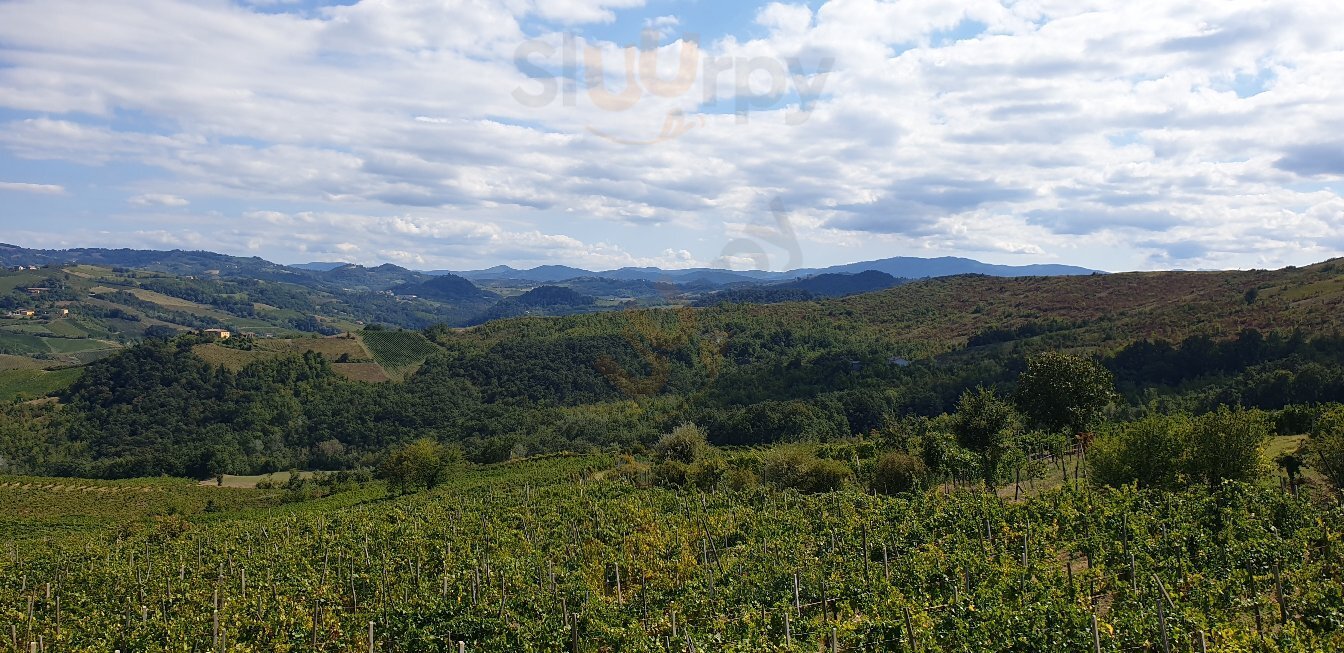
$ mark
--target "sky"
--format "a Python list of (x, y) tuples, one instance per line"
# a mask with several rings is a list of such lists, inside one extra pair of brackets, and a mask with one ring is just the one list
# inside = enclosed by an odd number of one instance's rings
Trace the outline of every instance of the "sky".
[(334, 261), (454, 270), (563, 263), (595, 270), (634, 266), (795, 269), (898, 256), (962, 256), (1000, 264), (1066, 263), (1104, 270), (1275, 268), (1344, 256), (1344, 4), (1334, 0), (1120, 0), (819, 0), (803, 3), (678, 0), (0, 0), (0, 242), (43, 248), (108, 247), (203, 249), (288, 263)]

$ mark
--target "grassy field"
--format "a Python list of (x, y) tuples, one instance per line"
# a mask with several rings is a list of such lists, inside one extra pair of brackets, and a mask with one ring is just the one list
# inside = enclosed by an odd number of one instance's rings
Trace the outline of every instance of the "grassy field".
[(24, 401), (39, 398), (56, 391), (66, 388), (77, 380), (81, 372), (80, 368), (68, 368), (51, 371), (36, 369), (15, 369), (0, 371), (0, 401), (7, 401), (13, 399)]
[(332, 367), (334, 372), (350, 380), (375, 383), (390, 382), (391, 378), (382, 367), (375, 363), (334, 363)]
[[(349, 379), (372, 382), (386, 382), (392, 377), (376, 362), (358, 338), (337, 337), (320, 337), (286, 339), (257, 339), (252, 350), (242, 350), (217, 344), (206, 344), (195, 346), (194, 352), (208, 362), (236, 371), (250, 363), (291, 354), (300, 354), (310, 351), (320, 353), (333, 363), (334, 371)], [(337, 362), (343, 359), (349, 362)]]
[(0, 371), (23, 369), (21, 370), (44, 369), (53, 365), (53, 361), (44, 361), (25, 356), (0, 354)]

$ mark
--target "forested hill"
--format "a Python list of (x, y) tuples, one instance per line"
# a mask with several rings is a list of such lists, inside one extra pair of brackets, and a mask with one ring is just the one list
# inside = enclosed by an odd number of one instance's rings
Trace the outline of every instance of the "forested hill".
[(5, 409), (0, 424), (0, 457), (8, 470), (107, 476), (249, 472), (296, 467), (338, 468), (365, 465), (389, 445), (424, 436), (461, 443), (472, 460), (491, 461), (534, 452), (642, 447), (680, 422), (695, 422), (720, 445), (831, 439), (888, 427), (905, 415), (935, 415), (950, 410), (964, 390), (982, 384), (1009, 392), (1030, 353), (1061, 350), (1096, 357), (1115, 374), (1125, 400), (1121, 413), (1140, 414), (1156, 400), (1198, 412), (1227, 403), (1276, 409), (1295, 403), (1344, 399), (1344, 339), (1338, 333), (1344, 310), (1344, 267), (1331, 263), (1278, 271), (1153, 273), (1018, 279), (965, 276), (920, 281), (864, 296), (763, 306), (743, 304), (500, 320), (469, 329), (430, 328), (423, 337), (371, 339), (417, 350), (373, 352), (405, 369), (403, 383), (369, 384), (334, 375), (331, 362), (316, 354), (269, 357), (230, 371), (204, 363), (197, 353), (217, 346), (186, 335), (171, 342), (146, 343), (88, 366), (81, 381), (59, 395), (59, 404), (26, 404)]

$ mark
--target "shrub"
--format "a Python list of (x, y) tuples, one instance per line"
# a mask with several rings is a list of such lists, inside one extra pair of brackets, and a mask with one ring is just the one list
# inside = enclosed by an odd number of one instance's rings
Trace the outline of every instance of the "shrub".
[(854, 474), (851, 468), (843, 462), (825, 459), (819, 459), (805, 470), (805, 482), (803, 487), (798, 489), (808, 493), (819, 493), (837, 491), (843, 489), (852, 479)]
[(1014, 445), (1022, 430), (1022, 418), (1013, 405), (997, 396), (992, 389), (978, 387), (963, 394), (958, 404), (956, 413), (952, 416), (951, 425), (960, 445), (980, 454), (979, 468), (986, 487), (991, 487), (997, 483), (1003, 458)]
[(708, 448), (704, 432), (696, 425), (688, 423), (679, 426), (670, 433), (663, 436), (654, 447), (655, 460), (659, 462), (675, 461), (686, 465), (690, 465), (703, 456)]
[(647, 487), (651, 479), (651, 469), (649, 465), (639, 462), (632, 456), (626, 454), (619, 457), (616, 464), (614, 472), (617, 478), (625, 480), (638, 487)]
[(1268, 416), (1260, 411), (1247, 411), (1239, 408), (1233, 409), (1223, 406), (1214, 412), (1199, 416), (1193, 420), (1190, 434), (1187, 469), (1192, 479), (1202, 480), (1212, 486), (1226, 480), (1251, 481), (1263, 473), (1263, 450), (1271, 436), (1272, 431)]
[(759, 487), (759, 478), (749, 469), (731, 467), (725, 474), (722, 480), (723, 487), (735, 491), (748, 491)]
[(853, 478), (853, 472), (848, 465), (839, 461), (820, 459), (811, 451), (803, 447), (791, 446), (778, 448), (766, 455), (763, 467), (763, 476), (766, 482), (779, 489), (794, 489), (806, 493), (816, 493), (834, 491), (842, 488)]
[(1334, 407), (1320, 415), (1312, 431), (1309, 447), (1308, 462), (1327, 478), (1336, 488), (1344, 489), (1344, 407)]
[(950, 477), (959, 481), (966, 481), (980, 476), (980, 462), (977, 454), (960, 446), (951, 434), (940, 432), (928, 432), (919, 439), (919, 453), (927, 471), (943, 477)]
[(687, 481), (700, 489), (711, 489), (716, 488), (729, 470), (727, 463), (721, 458), (717, 456), (707, 456), (697, 461), (687, 468)]
[(1190, 420), (1183, 415), (1173, 416), (1154, 415), (1137, 422), (1118, 425), (1101, 434), (1088, 449), (1087, 461), (1092, 481), (1101, 485), (1117, 486), (1134, 483), (1144, 487), (1160, 488), (1176, 486), (1185, 467), (1191, 427)]
[(655, 464), (652, 470), (654, 483), (660, 486), (669, 487), (681, 487), (686, 485), (688, 480), (687, 465), (674, 459)]
[(927, 474), (927, 468), (921, 460), (907, 453), (897, 452), (886, 454), (879, 458), (873, 471), (872, 487), (875, 491), (885, 494), (894, 494), (916, 490), (922, 485)]

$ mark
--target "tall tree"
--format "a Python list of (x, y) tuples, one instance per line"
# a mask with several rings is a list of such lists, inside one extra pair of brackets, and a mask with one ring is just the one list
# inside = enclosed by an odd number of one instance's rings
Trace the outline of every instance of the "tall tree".
[(960, 445), (981, 455), (981, 472), (987, 487), (992, 487), (998, 480), (1000, 463), (1023, 430), (1021, 416), (1011, 403), (1000, 397), (991, 389), (978, 386), (962, 395), (952, 419), (952, 429)]
[(1032, 357), (1027, 361), (1027, 369), (1019, 376), (1015, 399), (1034, 427), (1054, 431), (1066, 430), (1074, 435), (1088, 430), (1115, 397), (1114, 380), (1110, 372), (1091, 359), (1051, 352)]

